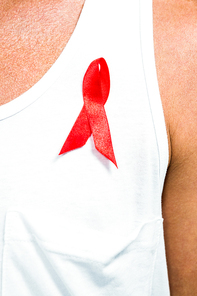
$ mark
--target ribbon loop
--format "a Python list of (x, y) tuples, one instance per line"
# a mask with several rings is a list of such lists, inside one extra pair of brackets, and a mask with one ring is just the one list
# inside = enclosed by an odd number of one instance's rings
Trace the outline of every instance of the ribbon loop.
[(92, 62), (88, 68), (84, 76), (83, 83), (83, 98), (89, 101), (104, 105), (106, 102), (108, 98), (110, 89), (110, 79), (109, 70), (106, 61), (102, 58), (101, 58)]
[(109, 126), (104, 106), (108, 98), (110, 89), (110, 79), (109, 70), (106, 62), (104, 58), (100, 58), (93, 61), (89, 66), (84, 76), (83, 83), (83, 93), (84, 105), (65, 142), (59, 154), (60, 155), (66, 152), (82, 147), (87, 141), (91, 134), (93, 135), (94, 144), (96, 149), (107, 158), (111, 161), (117, 166), (112, 144)]

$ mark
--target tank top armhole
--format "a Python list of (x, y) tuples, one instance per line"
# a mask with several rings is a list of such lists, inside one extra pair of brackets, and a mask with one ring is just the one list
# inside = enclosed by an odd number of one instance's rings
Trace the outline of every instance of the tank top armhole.
[(141, 50), (143, 66), (146, 85), (147, 89), (147, 93), (149, 101), (155, 131), (158, 149), (160, 165), (160, 179), (161, 189), (162, 191), (164, 181), (169, 159), (168, 139), (167, 134), (165, 121), (163, 109), (160, 95), (156, 69), (154, 52), (153, 29), (153, 9), (152, 0), (140, 0), (140, 23), (141, 45)]

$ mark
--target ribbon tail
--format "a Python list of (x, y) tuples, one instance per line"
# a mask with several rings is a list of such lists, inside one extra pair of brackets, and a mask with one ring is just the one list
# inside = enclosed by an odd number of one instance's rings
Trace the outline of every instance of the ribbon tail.
[(71, 130), (59, 154), (60, 155), (72, 150), (79, 148), (83, 146), (84, 146), (91, 134), (91, 131), (88, 119), (86, 113), (86, 112), (84, 105), (80, 113)]
[(86, 108), (91, 129), (95, 146), (96, 149), (107, 158), (114, 163), (117, 168), (118, 168), (113, 148), (111, 137), (110, 130), (105, 110), (103, 106), (104, 105), (89, 102), (88, 104), (88, 108)]

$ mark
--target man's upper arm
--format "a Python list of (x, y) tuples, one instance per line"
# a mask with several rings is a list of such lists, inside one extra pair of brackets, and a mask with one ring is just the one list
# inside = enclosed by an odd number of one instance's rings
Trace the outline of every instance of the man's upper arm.
[(164, 188), (163, 197), (163, 206), (164, 230), (167, 260), (171, 292), (172, 296), (192, 296), (197, 295), (197, 184), (197, 1), (177, 0), (154, 0), (154, 27), (155, 49), (156, 63), (160, 90), (169, 138), (170, 153), (171, 157)]
[(166, 250), (170, 284), (172, 296), (184, 296), (197, 295), (197, 217), (197, 156), (194, 157), (190, 156), (184, 163), (177, 165), (173, 165), (169, 167), (168, 173), (165, 184), (163, 196), (163, 205), (164, 227)]

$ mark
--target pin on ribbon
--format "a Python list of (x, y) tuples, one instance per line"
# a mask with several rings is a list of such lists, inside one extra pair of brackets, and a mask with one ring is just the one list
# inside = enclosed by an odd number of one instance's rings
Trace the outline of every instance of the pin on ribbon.
[(81, 111), (70, 132), (59, 154), (60, 155), (72, 150), (84, 146), (88, 139), (92, 134), (95, 146), (96, 149), (103, 155), (111, 161), (117, 166), (117, 165), (113, 149), (108, 121), (104, 106), (108, 98), (110, 89), (110, 78), (108, 66), (104, 58), (100, 58), (93, 61), (89, 66), (84, 76), (83, 83), (83, 96), (84, 104)]

